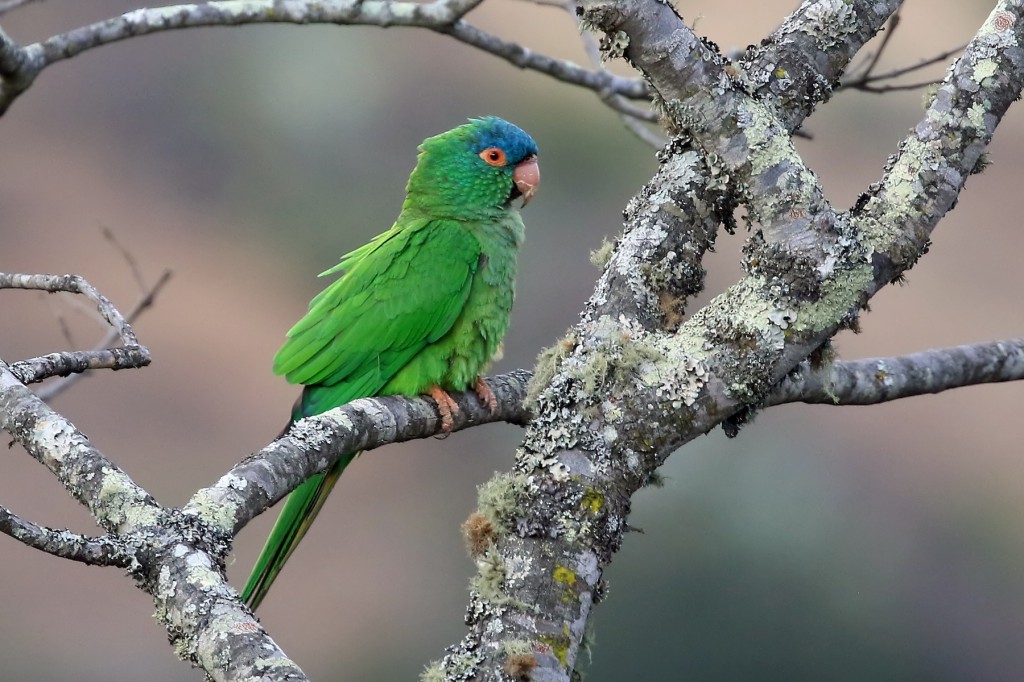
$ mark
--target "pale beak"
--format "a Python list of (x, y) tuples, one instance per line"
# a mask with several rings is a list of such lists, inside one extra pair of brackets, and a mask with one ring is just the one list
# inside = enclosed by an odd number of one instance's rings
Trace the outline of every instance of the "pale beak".
[(516, 187), (523, 197), (523, 207), (533, 198), (539, 187), (540, 183), (540, 173), (536, 155), (533, 155), (522, 161), (515, 166), (513, 174), (513, 179)]

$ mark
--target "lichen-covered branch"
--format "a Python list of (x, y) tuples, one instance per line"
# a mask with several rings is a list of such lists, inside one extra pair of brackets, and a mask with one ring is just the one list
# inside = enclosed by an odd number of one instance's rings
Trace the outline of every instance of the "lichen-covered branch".
[[(250, 520), (267, 509), (312, 475), (330, 468), (341, 456), (354, 452), (371, 450), (386, 444), (433, 436), (441, 433), (441, 421), (433, 399), (390, 396), (357, 400), (314, 417), (303, 419), (291, 426), (280, 438), (234, 467), (213, 485), (198, 491), (183, 509), (188, 514), (193, 514), (220, 531), (234, 535)], [(498, 400), (498, 409), (490, 412), (472, 391), (450, 394), (459, 406), (459, 413), (453, 416), (453, 431), (492, 422), (524, 424), (529, 415), (523, 406), (530, 374), (522, 369), (511, 373), (488, 378), (487, 382)]]
[[(851, 60), (901, 6), (903, 0), (859, 0), (837, 3), (832, 0), (807, 0), (792, 14), (784, 20), (765, 42), (749, 49), (740, 62), (740, 67), (760, 100), (772, 108), (783, 126), (790, 130), (796, 130), (818, 105), (828, 101)], [(840, 15), (837, 20), (831, 19), (836, 12)]]
[(37, 383), (51, 377), (66, 377), (72, 374), (78, 374), (95, 369), (109, 369), (116, 370), (141, 368), (149, 365), (151, 361), (149, 352), (144, 346), (108, 348), (90, 351), (72, 351), (60, 352), (16, 362), (10, 364), (9, 370), (19, 381), (25, 384)]
[[(934, 104), (894, 158), (883, 177), (850, 213), (839, 213), (827, 205), (815, 178), (791, 147), (787, 128), (770, 107), (749, 94), (742, 75), (732, 74), (712, 47), (699, 40), (670, 7), (658, 2), (583, 1), (584, 18), (602, 31), (649, 80), (665, 100), (665, 108), (723, 187), (746, 203), (758, 225), (746, 248), (747, 276), (679, 326), (650, 324), (669, 316), (644, 313), (660, 302), (659, 277), (622, 277), (614, 293), (599, 286), (580, 323), (539, 368), (540, 384), (535, 388), (536, 412), (517, 457), (516, 475), (494, 480), (481, 497), (480, 515), (496, 530), (479, 543), (478, 567), (468, 615), (469, 633), (434, 669), (453, 679), (501, 680), (512, 652), (530, 655), (535, 675), (547, 680), (570, 680), (589, 614), (604, 592), (602, 573), (621, 543), (632, 494), (646, 483), (669, 454), (732, 415), (762, 402), (775, 384), (843, 325), (852, 323), (869, 297), (915, 262), (937, 221), (949, 210), (1010, 102), (1019, 95), (1024, 77), (1020, 2), (1001, 2), (946, 79)], [(848, 34), (864, 4), (820, 3), (822, 32)], [(623, 249), (656, 249), (666, 228), (644, 223), (647, 241), (620, 240), (608, 265), (611, 270)], [(709, 173), (691, 162), (674, 174), (694, 188), (708, 185), (689, 177)], [(661, 282), (677, 273), (641, 257), (635, 265), (661, 274)]]
[(131, 567), (135, 561), (133, 552), (125, 545), (108, 536), (97, 538), (91, 538), (66, 530), (56, 530), (39, 526), (16, 515), (7, 508), (0, 506), (0, 531), (35, 549), (63, 558), (91, 565), (110, 566), (125, 568)]
[[(179, 656), (203, 668), (213, 680), (301, 681), (307, 679), (299, 667), (282, 652), (226, 582), (224, 568), (232, 537), (248, 520), (346, 452), (439, 433), (441, 426), (432, 400), (396, 397), (362, 400), (319, 417), (297, 423), (286, 436), (240, 464), (210, 488), (199, 491), (184, 509), (164, 508), (91, 445), (85, 435), (39, 400), (0, 360), (0, 428), (9, 433), (62, 481), (71, 494), (88, 507), (108, 535), (97, 539), (41, 528), (0, 507), (0, 531), (38, 549), (74, 560), (129, 569), (140, 587), (154, 598), (158, 619), (166, 628)], [(492, 414), (472, 392), (454, 396), (461, 410), (455, 418), (455, 429), (496, 420), (524, 423), (527, 414), (522, 407), (528, 373), (518, 372), (488, 380), (500, 406)]]
[(808, 361), (802, 362), (774, 388), (763, 406), (797, 402), (838, 405), (869, 405), (980, 384), (1024, 380), (1024, 338), (930, 350), (905, 356), (826, 363), (816, 368)]
[(8, 433), (34, 457), (55, 475), (72, 497), (87, 507), (102, 528), (110, 533), (124, 533), (142, 525), (152, 523), (160, 509), (154, 500), (121, 470), (92, 446), (87, 437), (79, 431), (65, 418), (51, 410), (19, 381), (4, 362), (0, 359), (0, 428)]
[[(647, 329), (674, 328), (680, 323), (687, 301), (703, 290), (705, 273), (701, 262), (706, 251), (713, 248), (719, 222), (731, 228), (732, 211), (740, 196), (728, 183), (729, 178), (722, 167), (710, 164), (686, 140), (676, 140), (659, 155), (660, 171), (627, 205), (624, 234), (610, 256), (590, 304), (596, 317), (605, 314), (626, 315)], [(818, 20), (836, 4), (830, 0), (807, 0), (760, 46), (749, 51), (738, 65), (744, 86), (769, 108), (788, 131), (796, 131), (818, 103), (831, 96), (831, 86), (857, 51), (881, 28), (890, 13), (900, 5), (899, 0), (882, 2), (854, 1), (845, 24), (821, 26)]]
[(214, 0), (200, 4), (185, 4), (135, 10), (116, 17), (53, 36), (39, 43), (21, 46), (0, 30), (0, 115), (29, 86), (42, 70), (54, 63), (73, 57), (87, 50), (122, 40), (152, 33), (196, 27), (232, 26), (267, 23), (322, 24), (420, 27), (448, 35), (461, 42), (494, 55), (521, 68), (537, 71), (561, 81), (603, 93), (612, 93), (635, 99), (648, 99), (651, 91), (642, 79), (620, 77), (602, 70), (590, 71), (568, 61), (552, 58), (486, 32), (464, 21), (462, 17), (483, 0), (435, 0), (425, 3), (391, 0)]

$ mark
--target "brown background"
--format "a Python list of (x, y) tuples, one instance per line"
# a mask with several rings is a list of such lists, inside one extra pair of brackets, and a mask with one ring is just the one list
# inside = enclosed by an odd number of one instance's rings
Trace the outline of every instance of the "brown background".
[[(529, 237), (522, 255), (517, 307), (499, 370), (526, 365), (572, 323), (596, 276), (587, 253), (620, 229), (619, 210), (656, 167), (652, 150), (631, 136), (593, 94), (529, 73), (436, 35), (413, 29), (264, 26), (180, 31), (109, 45), (48, 69), (0, 122), (0, 271), (82, 273), (125, 309), (139, 294), (128, 267), (100, 230), (111, 229), (151, 280), (166, 266), (175, 279), (136, 327), (155, 360), (145, 371), (95, 374), (54, 404), (163, 504), (178, 504), (278, 433), (296, 392), (269, 371), (270, 357), (319, 284), (314, 276), (393, 221), (418, 141), (477, 114), (498, 113), (532, 132), (541, 147), (543, 191), (525, 213)], [(592, 680), (643, 679), (1007, 680), (1024, 670), (1024, 475), (1020, 385), (976, 387), (875, 408), (784, 407), (763, 414), (733, 441), (716, 432), (674, 456), (665, 467), (667, 486), (638, 495), (632, 522), (647, 532), (629, 537), (610, 574), (611, 596), (597, 612)], [(519, 429), (498, 424), (454, 436), (375, 451), (355, 464), (259, 614), (280, 644), (316, 679), (407, 680), (460, 637), (470, 566), (457, 527), (474, 505), (475, 486), (511, 464)], [(1022, 334), (1020, 160), (1024, 109), (1017, 105), (997, 131), (988, 172), (973, 179), (907, 284), (878, 295), (859, 335), (842, 334), (837, 345), (844, 358), (885, 355)], [(0, 680), (201, 680), (174, 658), (148, 598), (115, 570), (73, 565), (0, 537)], [(921, 114), (921, 92), (875, 96), (844, 92), (807, 122), (816, 139), (799, 145), (837, 208), (849, 207)], [(77, 347), (91, 346), (101, 330), (74, 302), (35, 293), (0, 292), (0, 356), (9, 361), (64, 348), (58, 317), (70, 323)], [(969, 39), (988, 12), (989, 3), (910, 1), (884, 67), (907, 64)], [(92, 533), (96, 527), (48, 473), (17, 448), (3, 450), (0, 503), (40, 523)], [(491, 0), (473, 14), (475, 23), (534, 48), (585, 63), (572, 19), (557, 9), (511, 0)], [(725, 49), (758, 42), (796, 2), (716, 2), (677, 2), (684, 17)], [(4, 16), (4, 30), (23, 43), (135, 8), (129, 0), (48, 0)], [(724, 236), (709, 265), (709, 294), (736, 279), (742, 235)], [(229, 574), (236, 586), (243, 580), (272, 520), (268, 515), (241, 533)]]

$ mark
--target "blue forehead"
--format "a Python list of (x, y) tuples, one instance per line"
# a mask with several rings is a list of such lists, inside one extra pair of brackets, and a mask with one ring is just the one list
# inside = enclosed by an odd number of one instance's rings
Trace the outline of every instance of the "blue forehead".
[(490, 147), (500, 147), (512, 163), (516, 163), (532, 155), (538, 154), (538, 148), (533, 139), (524, 131), (518, 127), (498, 117), (490, 116), (477, 119), (470, 119), (470, 123), (474, 131), (474, 152), (478, 153)]

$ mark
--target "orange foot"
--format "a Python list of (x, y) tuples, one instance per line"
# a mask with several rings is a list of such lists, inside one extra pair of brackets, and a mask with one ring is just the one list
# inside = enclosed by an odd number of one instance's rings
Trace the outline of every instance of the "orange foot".
[(496, 396), (482, 377), (477, 377), (474, 387), (474, 390), (491, 413), (496, 412), (498, 406)]
[(438, 411), (441, 417), (441, 424), (443, 433), (447, 434), (451, 432), (453, 427), (453, 417), (459, 415), (459, 408), (457, 404), (447, 392), (439, 386), (436, 385), (430, 388), (429, 395), (437, 402)]

